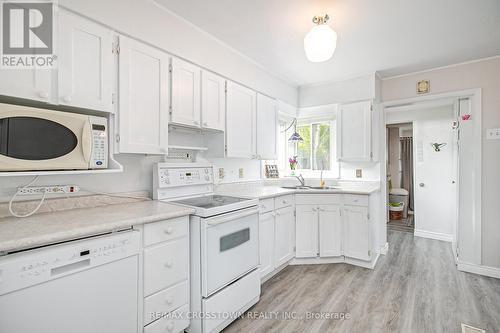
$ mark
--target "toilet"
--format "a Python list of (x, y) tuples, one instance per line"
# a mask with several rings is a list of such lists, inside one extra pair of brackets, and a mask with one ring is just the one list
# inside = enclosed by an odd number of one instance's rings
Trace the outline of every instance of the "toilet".
[(400, 188), (392, 188), (389, 193), (389, 202), (403, 202), (404, 204), (403, 213), (403, 217), (405, 220), (408, 216), (409, 193), (406, 189)]

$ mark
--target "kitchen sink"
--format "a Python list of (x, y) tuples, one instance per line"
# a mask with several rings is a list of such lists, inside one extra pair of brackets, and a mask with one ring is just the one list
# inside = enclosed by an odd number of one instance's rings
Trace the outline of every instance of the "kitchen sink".
[(312, 187), (308, 186), (304, 186), (299, 185), (295, 186), (282, 186), (282, 188), (287, 189), (309, 189)]
[(309, 187), (310, 189), (321, 190), (328, 190), (337, 189), (341, 189), (341, 187), (337, 186), (326, 186), (322, 187), (318, 186), (313, 186)]

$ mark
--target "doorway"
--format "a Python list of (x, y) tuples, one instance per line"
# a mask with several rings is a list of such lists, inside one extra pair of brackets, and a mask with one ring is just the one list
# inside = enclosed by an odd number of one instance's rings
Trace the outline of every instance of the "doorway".
[(387, 225), (388, 229), (414, 233), (414, 199), (413, 158), (414, 154), (413, 149), (413, 123), (399, 123), (387, 125), (386, 129), (387, 133), (387, 159), (386, 163), (388, 191), (389, 195), (389, 219)]

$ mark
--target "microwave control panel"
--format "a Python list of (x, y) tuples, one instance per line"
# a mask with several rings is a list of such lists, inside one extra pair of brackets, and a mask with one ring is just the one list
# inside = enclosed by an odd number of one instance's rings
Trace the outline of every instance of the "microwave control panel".
[(92, 137), (92, 150), (90, 164), (90, 169), (99, 169), (108, 167), (108, 140), (107, 119), (100, 117), (90, 117)]

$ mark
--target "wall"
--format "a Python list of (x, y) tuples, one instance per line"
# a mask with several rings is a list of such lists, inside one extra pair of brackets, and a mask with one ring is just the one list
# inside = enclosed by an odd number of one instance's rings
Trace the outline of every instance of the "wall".
[(301, 86), (299, 88), (299, 107), (307, 107), (331, 104), (345, 103), (370, 99), (377, 99), (378, 81), (375, 74), (372, 74), (361, 77), (343, 81), (316, 84)]
[(151, 1), (139, 0), (108, 0), (104, 1), (96, 0), (60, 0), (59, 5), (91, 18), (129, 36), (134, 37), (163, 49), (175, 55), (186, 59), (254, 89), (293, 105), (297, 105), (297, 88), (272, 75), (268, 72), (245, 56), (232, 49), (202, 30), (180, 17)]
[(390, 174), (392, 182), (392, 188), (400, 188), (400, 182), (401, 178), (399, 168), (400, 151), (399, 128), (397, 127), (393, 127), (388, 129), (388, 148), (389, 146), (388, 154), (388, 175)]
[(416, 97), (415, 85), (418, 80), (425, 79), (430, 80), (431, 92), (433, 94), (477, 88), (482, 88), (482, 187), (481, 191), (482, 199), (481, 211), (482, 215), (481, 227), (482, 243), (482, 256), (481, 260), (483, 265), (500, 268), (500, 221), (497, 208), (500, 195), (500, 141), (485, 140), (485, 128), (500, 128), (500, 56), (490, 59), (417, 73), (386, 79), (382, 83), (382, 100), (386, 101)]

